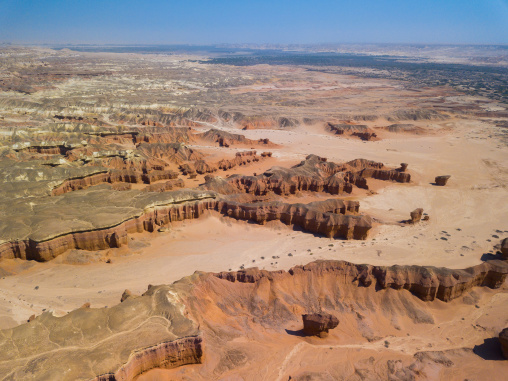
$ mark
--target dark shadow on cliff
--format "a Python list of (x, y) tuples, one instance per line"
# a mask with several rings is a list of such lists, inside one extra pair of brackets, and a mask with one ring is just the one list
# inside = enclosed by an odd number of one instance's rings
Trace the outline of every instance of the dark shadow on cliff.
[(477, 345), (473, 348), (473, 352), (480, 357), (485, 360), (494, 360), (505, 361), (504, 357), (501, 350), (501, 345), (498, 338), (494, 337), (495, 338), (488, 338), (484, 340), (483, 344)]
[(503, 260), (502, 254), (499, 250), (496, 254), (489, 253), (485, 253), (481, 256), (481, 260), (483, 261), (498, 260)]

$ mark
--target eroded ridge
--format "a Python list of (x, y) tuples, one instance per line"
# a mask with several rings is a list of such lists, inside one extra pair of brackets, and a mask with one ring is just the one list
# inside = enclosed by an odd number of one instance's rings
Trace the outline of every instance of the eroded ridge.
[(54, 258), (70, 249), (97, 250), (120, 247), (127, 244), (128, 234), (145, 231), (152, 232), (160, 227), (172, 222), (198, 218), (206, 211), (216, 211), (226, 216), (241, 220), (248, 220), (263, 224), (269, 221), (277, 220), (289, 225), (296, 225), (306, 231), (322, 234), (332, 238), (365, 239), (372, 226), (372, 219), (368, 216), (355, 215), (359, 210), (359, 203), (355, 201), (345, 201), (334, 199), (306, 204), (287, 204), (282, 202), (244, 203), (224, 199), (212, 192), (201, 192), (188, 190), (171, 193), (172, 198), (155, 202), (154, 197), (148, 199), (152, 202), (144, 209), (131, 211), (132, 215), (120, 223), (109, 226), (73, 231), (67, 231), (40, 241), (33, 238), (8, 242), (0, 245), (0, 258), (16, 258), (46, 261)]
[[(55, 376), (65, 380), (130, 380), (155, 368), (168, 369), (190, 364), (205, 364), (200, 377), (216, 377), (227, 374), (230, 368), (224, 366), (235, 352), (235, 371), (244, 372), (256, 371), (241, 358), (260, 355), (254, 352), (242, 354), (244, 340), (232, 340), (238, 337), (249, 338), (255, 347), (273, 339), (274, 335), (283, 341), (291, 332), (287, 328), (301, 323), (301, 314), (326, 312), (338, 318), (349, 330), (341, 336), (350, 335), (358, 343), (381, 341), (382, 332), (388, 332), (384, 321), (410, 329), (420, 324), (431, 325), (435, 323), (435, 313), (446, 308), (456, 309), (458, 305), (446, 306), (433, 304), (435, 299), (450, 302), (478, 287), (499, 288), (504, 282), (508, 273), (508, 264), (504, 261), (492, 261), (462, 270), (416, 266), (397, 266), (385, 267), (354, 264), (342, 261), (317, 261), (304, 266), (296, 266), (287, 271), (267, 271), (254, 268), (236, 272), (220, 273), (197, 272), (168, 286), (152, 286), (141, 296), (123, 294), (122, 303), (110, 308), (81, 308), (57, 318), (50, 312), (46, 312), (27, 323), (11, 329), (0, 331), (0, 347), (8, 354), (0, 363), (0, 371), (18, 379), (50, 379)], [(22, 346), (27, 338), (40, 338), (30, 347)], [(369, 327), (364, 326), (369, 314), (376, 314)], [(414, 350), (415, 356), (426, 352)], [(357, 344), (356, 349), (369, 350)], [(399, 352), (388, 352), (393, 357)], [(334, 345), (327, 341), (326, 347)], [(338, 340), (334, 335), (329, 340)], [(109, 350), (114, 345), (117, 351)]]
[(366, 179), (371, 178), (407, 183), (412, 179), (410, 174), (401, 169), (386, 169), (383, 163), (362, 159), (358, 159), (342, 164), (330, 162), (325, 158), (314, 155), (308, 155), (304, 161), (290, 168), (274, 167), (257, 176), (233, 175), (224, 180), (209, 178), (205, 186), (208, 189), (224, 193), (234, 193), (239, 191), (259, 195), (265, 195), (271, 192), (282, 195), (294, 194), (298, 191), (325, 192), (332, 194), (352, 193), (353, 186), (365, 189), (369, 189)]
[(201, 336), (193, 336), (162, 343), (154, 346), (137, 350), (131, 354), (127, 363), (114, 373), (105, 374), (98, 376), (90, 381), (129, 381), (133, 380), (138, 376), (152, 369), (158, 368), (165, 369), (169, 369), (191, 364), (200, 364), (202, 361), (203, 350), (202, 345), (203, 342)]
[(448, 302), (471, 290), (473, 287), (484, 286), (495, 289), (501, 287), (504, 283), (508, 274), (508, 265), (507, 261), (495, 260), (461, 270), (423, 266), (392, 266), (388, 267), (382, 266), (358, 265), (343, 261), (328, 261), (313, 262), (307, 265), (293, 267), (287, 272), (283, 271), (271, 272), (254, 268), (232, 272), (223, 272), (215, 274), (218, 278), (234, 282), (251, 283), (258, 283), (264, 278), (271, 280), (279, 278), (293, 277), (298, 278), (307, 276), (334, 275), (339, 283), (353, 283), (365, 288), (373, 286), (377, 289), (385, 289), (390, 288), (398, 290), (405, 289), (424, 301), (432, 301), (436, 299)]

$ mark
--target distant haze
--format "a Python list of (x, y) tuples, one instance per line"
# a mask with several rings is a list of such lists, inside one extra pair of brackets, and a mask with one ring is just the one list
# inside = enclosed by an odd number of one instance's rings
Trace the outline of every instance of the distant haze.
[(312, 1), (294, 0), (180, 0), (176, 1), (166, 0), (93, 0), (83, 1), (61, 0), (0, 0), (0, 42), (22, 43), (163, 44), (187, 43), (194, 44), (238, 43), (248, 42), (255, 43), (307, 44), (312, 43), (439, 43), (508, 44), (508, 0), (316, 0)]

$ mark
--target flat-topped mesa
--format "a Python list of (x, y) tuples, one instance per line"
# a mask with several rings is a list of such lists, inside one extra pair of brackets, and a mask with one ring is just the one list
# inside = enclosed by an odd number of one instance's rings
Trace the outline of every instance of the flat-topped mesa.
[[(215, 210), (217, 206), (216, 195), (212, 192), (204, 192), (189, 190), (180, 190), (166, 193), (159, 198), (167, 200), (153, 205), (146, 205), (133, 216), (125, 216), (123, 220), (116, 221), (112, 220), (110, 226), (101, 226), (75, 229), (62, 226), (60, 231), (53, 231), (51, 236), (36, 240), (30, 236), (28, 238), (6, 242), (0, 245), (0, 258), (16, 258), (40, 261), (48, 261), (71, 249), (77, 249), (94, 251), (120, 247), (128, 243), (128, 234), (139, 233), (144, 231), (153, 232), (159, 227), (171, 222), (199, 218), (206, 210)], [(151, 197), (143, 192), (138, 193), (146, 195), (145, 200)]]
[(237, 152), (234, 158), (230, 159), (226, 159), (220, 160), (217, 164), (218, 168), (225, 171), (233, 168), (237, 166), (245, 165), (252, 162), (256, 162), (260, 161), (261, 157), (257, 155), (257, 151), (245, 151), (241, 152)]
[(58, 196), (70, 192), (88, 188), (88, 187), (106, 183), (112, 184), (121, 183), (144, 184), (150, 184), (156, 181), (163, 180), (170, 180), (178, 178), (178, 173), (170, 170), (154, 170), (147, 173), (138, 172), (133, 170), (110, 170), (110, 171), (80, 178), (69, 179), (53, 189), (51, 194), (54, 196)]
[(228, 147), (232, 145), (240, 145), (249, 146), (260, 145), (277, 146), (266, 139), (252, 140), (247, 138), (243, 135), (230, 133), (226, 131), (215, 129), (210, 129), (204, 133), (197, 135), (197, 137), (210, 142), (217, 143), (222, 147)]
[(287, 204), (279, 202), (256, 203), (252, 204), (235, 202), (225, 199), (217, 199), (213, 191), (203, 195), (199, 191), (182, 190), (167, 194), (169, 198), (173, 194), (189, 194), (189, 197), (178, 200), (174, 203), (157, 206), (145, 207), (143, 213), (107, 227), (90, 228), (85, 230), (55, 232), (54, 236), (38, 241), (31, 238), (7, 242), (0, 245), (0, 258), (16, 258), (40, 261), (48, 261), (70, 249), (97, 250), (120, 247), (128, 243), (128, 234), (145, 231), (152, 232), (171, 222), (198, 218), (206, 211), (211, 210), (236, 219), (253, 221), (262, 224), (269, 221), (278, 220), (288, 225), (300, 226), (303, 230), (324, 235), (331, 238), (341, 237), (347, 239), (366, 239), (373, 223), (370, 216), (352, 215), (359, 211), (359, 203), (355, 201), (345, 201), (334, 199), (306, 204)]
[[(496, 260), (485, 262), (479, 265), (460, 270), (422, 266), (400, 266), (396, 265), (390, 267), (355, 264), (343, 261), (326, 260), (313, 262), (303, 266), (295, 266), (287, 272), (282, 270), (274, 272), (253, 268), (232, 272), (226, 272), (216, 273), (215, 276), (232, 282), (259, 283), (263, 277), (275, 281), (283, 281), (287, 278), (318, 278), (322, 281), (323, 277), (331, 276), (340, 284), (355, 284), (359, 287), (369, 287), (373, 286), (380, 290), (389, 288), (399, 290), (404, 289), (409, 291), (423, 301), (432, 301), (436, 299), (447, 302), (457, 298), (475, 287), (483, 286), (495, 289), (503, 285), (508, 275), (508, 262)], [(301, 281), (305, 284), (311, 280)]]
[[(326, 192), (333, 194), (352, 193), (353, 185), (368, 190), (367, 178), (370, 177), (379, 179), (406, 182), (410, 182), (410, 174), (394, 170), (384, 170), (384, 164), (363, 159), (358, 159), (342, 164), (337, 164), (315, 155), (309, 155), (304, 161), (290, 168), (278, 167), (273, 167), (262, 174), (255, 176), (234, 175), (224, 180), (231, 185), (232, 190), (237, 189), (243, 192), (259, 195), (265, 195), (270, 192), (283, 195), (294, 194), (299, 191)], [(220, 191), (215, 186), (220, 185), (216, 182), (205, 183), (205, 189)]]
[(218, 211), (227, 216), (242, 220), (248, 220), (263, 224), (269, 221), (278, 220), (288, 225), (297, 225), (307, 231), (324, 235), (330, 238), (340, 237), (347, 239), (366, 239), (373, 224), (372, 218), (368, 216), (349, 215), (344, 213), (356, 213), (359, 208), (359, 203), (352, 201), (344, 201), (333, 199), (322, 202), (316, 202), (308, 204), (287, 204), (279, 202), (272, 202), (248, 204), (226, 201), (218, 201)]

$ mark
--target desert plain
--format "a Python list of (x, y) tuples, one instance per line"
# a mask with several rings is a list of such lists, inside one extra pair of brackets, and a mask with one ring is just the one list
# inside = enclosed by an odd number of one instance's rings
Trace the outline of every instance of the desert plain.
[[(310, 59), (301, 63), (301, 55), (250, 63), (194, 52), (115, 52), (2, 46), (0, 50), (0, 196), (0, 379), (95, 380), (428, 380), (435, 379), (466, 380), (504, 379), (508, 371), (508, 334), (499, 336), (508, 325), (508, 220), (507, 188), (508, 182), (508, 108), (502, 85), (494, 91), (478, 83), (478, 71), (505, 84), (508, 77), (506, 66), (458, 62), (436, 64), (431, 56), (407, 66), (367, 67)], [(322, 338), (302, 331), (302, 314), (332, 314), (340, 322)], [(451, 81), (435, 83), (449, 73)]]

